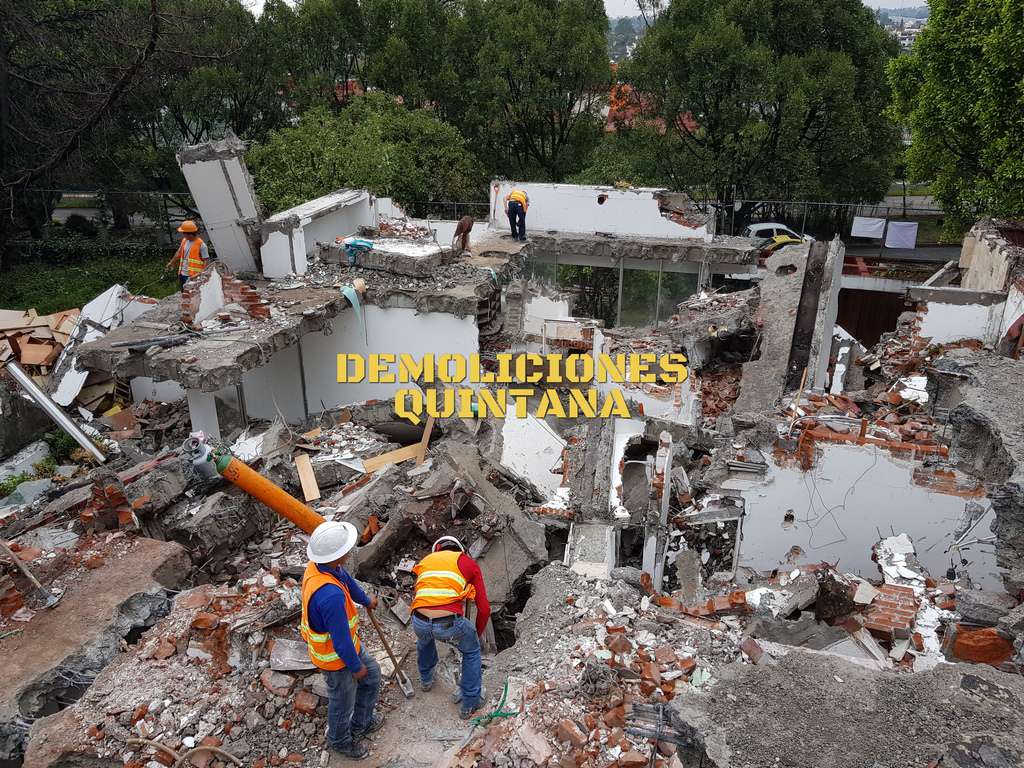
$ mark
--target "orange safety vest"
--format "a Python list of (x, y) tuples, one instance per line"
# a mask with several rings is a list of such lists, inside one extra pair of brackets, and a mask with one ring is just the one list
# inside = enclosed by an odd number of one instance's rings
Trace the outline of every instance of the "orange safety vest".
[(522, 205), (525, 211), (528, 204), (527, 198), (526, 194), (522, 191), (517, 189), (513, 189), (509, 196), (509, 200), (518, 202)]
[(462, 552), (441, 551), (432, 553), (423, 558), (412, 570), (417, 577), (414, 600), (411, 609), (436, 607), (475, 598), (475, 587), (468, 583), (458, 568), (458, 560)]
[(190, 278), (202, 272), (205, 266), (201, 253), (202, 246), (205, 242), (198, 237), (190, 243), (187, 238), (183, 238), (180, 244), (176, 255), (179, 259), (179, 274), (189, 276)]
[(308, 609), (309, 603), (313, 595), (320, 587), (330, 584), (340, 587), (345, 597), (345, 609), (348, 620), (349, 629), (356, 652), (361, 653), (361, 644), (357, 633), (359, 621), (356, 605), (344, 584), (332, 575), (321, 572), (314, 563), (310, 562), (307, 566), (302, 579), (302, 601), (301, 622), (299, 626), (300, 634), (306, 642), (310, 659), (314, 665), (321, 669), (332, 671), (343, 669), (346, 665), (335, 651), (330, 634), (316, 632), (309, 626)]

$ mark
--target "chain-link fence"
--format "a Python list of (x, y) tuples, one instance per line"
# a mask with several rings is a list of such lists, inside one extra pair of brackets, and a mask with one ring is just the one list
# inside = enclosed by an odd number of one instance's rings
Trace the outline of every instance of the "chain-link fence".
[(935, 245), (940, 243), (945, 218), (941, 209), (927, 197), (923, 206), (921, 196), (908, 196), (907, 205), (901, 199), (875, 204), (842, 203), (832, 202), (761, 200), (737, 200), (730, 204), (713, 206), (717, 216), (717, 233), (725, 235), (757, 235), (756, 225), (768, 223), (781, 224), (800, 236), (809, 235), (819, 240), (830, 240), (837, 235), (849, 244), (868, 243), (873, 241), (851, 236), (851, 228), (855, 217), (879, 218), (887, 221), (912, 221), (918, 223), (917, 245)]

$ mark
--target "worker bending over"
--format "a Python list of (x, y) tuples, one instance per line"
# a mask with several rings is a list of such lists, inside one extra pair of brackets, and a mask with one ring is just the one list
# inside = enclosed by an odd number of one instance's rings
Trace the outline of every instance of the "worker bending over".
[(508, 217), (511, 229), (512, 239), (520, 241), (526, 241), (526, 215), (529, 205), (529, 198), (526, 192), (514, 187), (505, 198), (505, 211)]
[(198, 236), (198, 228), (195, 222), (191, 220), (186, 220), (178, 227), (177, 232), (184, 234), (179, 247), (172, 258), (165, 267), (165, 273), (177, 263), (180, 285), (183, 286), (188, 280), (202, 272), (211, 260), (208, 249), (203, 239)]
[(358, 633), (359, 620), (356, 603), (374, 609), (378, 602), (376, 597), (369, 597), (343, 567), (358, 538), (355, 527), (347, 522), (326, 521), (316, 527), (307, 546), (308, 563), (302, 581), (302, 614), (299, 630), (306, 642), (311, 662), (323, 671), (328, 691), (328, 716), (327, 741), (330, 748), (348, 758), (359, 760), (370, 754), (362, 738), (382, 728), (384, 715), (374, 711), (379, 693), (381, 676), (379, 664), (362, 648)]
[[(412, 606), (414, 631), (417, 637), (417, 657), (422, 689), (427, 692), (432, 688), (434, 671), (438, 661), (436, 639), (456, 646), (462, 654), (460, 686), (453, 699), (461, 702), (461, 718), (468, 719), (483, 703), (480, 639), (490, 618), (490, 608), (481, 570), (475, 560), (466, 554), (463, 546), (455, 537), (443, 536), (434, 543), (432, 551), (412, 569), (417, 578)], [(475, 626), (466, 619), (464, 603), (472, 599), (477, 607)]]

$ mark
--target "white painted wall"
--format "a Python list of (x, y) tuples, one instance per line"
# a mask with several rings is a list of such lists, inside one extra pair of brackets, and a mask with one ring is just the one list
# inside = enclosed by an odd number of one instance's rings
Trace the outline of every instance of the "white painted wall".
[(993, 343), (997, 340), (1001, 322), (1004, 314), (1004, 303), (998, 303), (986, 306), (978, 304), (949, 304), (930, 301), (927, 305), (927, 312), (921, 313), (920, 336), (931, 339), (932, 343), (945, 343), (967, 339), (978, 339), (988, 343)]
[(214, 393), (195, 390), (187, 390), (187, 398), (192, 432), (203, 431), (207, 436), (219, 439), (221, 435)]
[(186, 397), (186, 391), (174, 380), (156, 381), (149, 377), (134, 377), (130, 382), (133, 402), (140, 402), (144, 400), (152, 400), (160, 402), (174, 402)]
[(200, 295), (198, 308), (193, 321), (197, 324), (219, 312), (225, 305), (222, 279), (216, 268), (209, 271), (208, 279), (200, 285)]
[(512, 408), (507, 412), (502, 424), (502, 449), (501, 464), (534, 484), (549, 499), (556, 494), (562, 481), (562, 475), (551, 473), (553, 468), (561, 469), (562, 453), (566, 443), (546, 422), (531, 415), (521, 419), (516, 417)]
[(539, 295), (530, 295), (525, 304), (524, 310), (523, 329), (524, 334), (541, 336), (544, 332), (545, 320), (564, 320), (571, 319), (571, 309), (569, 299), (554, 299)]
[(617, 489), (622, 483), (622, 474), (619, 466), (624, 456), (626, 445), (631, 437), (644, 434), (644, 421), (637, 419), (626, 419), (616, 418), (614, 423), (613, 442), (610, 466), (610, 477), (609, 508), (614, 512), (623, 506)]
[[(621, 190), (614, 187), (584, 186), (580, 185), (497, 182), (491, 184), (490, 226), (507, 230), (508, 220), (504, 210), (504, 197), (515, 187), (528, 193), (530, 203), (526, 219), (527, 235), (532, 231), (576, 232), (589, 234), (602, 233), (667, 238), (705, 239), (710, 237), (707, 227), (691, 228), (676, 223), (662, 216), (655, 198), (656, 189), (640, 188)], [(608, 199), (602, 204), (598, 204), (598, 196), (604, 194)]]
[(303, 337), (303, 358), (305, 365), (308, 399), (311, 410), (318, 411), (322, 408), (321, 401), (330, 407), (373, 399), (391, 399), (399, 389), (412, 386), (408, 384), (337, 383), (337, 354), (342, 353), (369, 354), (373, 353), (410, 354), (418, 358), (428, 353), (469, 355), (479, 351), (478, 329), (473, 317), (458, 318), (453, 315), (442, 313), (417, 314), (414, 309), (396, 308), (382, 309), (373, 305), (365, 305), (363, 309), (366, 320), (367, 344), (354, 311), (345, 311), (332, 322), (332, 335), (312, 334)]
[(189, 163), (180, 166), (200, 214), (203, 226), (209, 235), (218, 258), (233, 271), (256, 271), (256, 264), (251, 245), (238, 221), (242, 219), (258, 219), (258, 209), (248, 172), (241, 157), (231, 157), (221, 160), (213, 160)]
[[(360, 226), (376, 225), (376, 208), (368, 192), (364, 190), (339, 190), (278, 213), (265, 222), (261, 254), (265, 276), (282, 277), (293, 273), (304, 274), (307, 268), (307, 256), (314, 252), (318, 243), (331, 244), (338, 237), (354, 235)], [(299, 221), (297, 225), (287, 223), (290, 219)]]
[(998, 338), (996, 341), (1001, 340), (1015, 321), (1024, 313), (1024, 291), (1014, 283), (1011, 283), (1008, 290), (1007, 298), (999, 327)]
[[(300, 421), (305, 417), (302, 393), (298, 345), (277, 352), (266, 365), (243, 373), (243, 388), (247, 415), (252, 418), (273, 420), (278, 417), (278, 409), (288, 422)], [(316, 411), (320, 410), (318, 402)]]

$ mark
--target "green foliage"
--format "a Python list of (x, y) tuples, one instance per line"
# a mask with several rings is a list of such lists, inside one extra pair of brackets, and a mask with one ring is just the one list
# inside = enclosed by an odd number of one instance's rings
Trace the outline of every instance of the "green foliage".
[(79, 241), (74, 260), (54, 247), (51, 241), (45, 240), (38, 244), (43, 250), (42, 258), (17, 264), (0, 278), (0, 307), (15, 309), (35, 308), (41, 315), (81, 306), (116, 283), (125, 284), (131, 289), (159, 299), (177, 291), (178, 283), (174, 275), (163, 276), (163, 268), (172, 253), (148, 243), (85, 241), (98, 247), (90, 252)]
[(883, 113), (889, 98), (884, 66), (899, 48), (859, 0), (675, 0), (642, 39), (624, 75), (648, 101), (650, 116), (660, 118), (668, 129), (661, 163), (676, 188), (689, 190), (697, 199), (709, 194), (724, 202), (738, 198), (829, 199), (845, 201), (877, 201), (888, 189), (897, 142), (896, 130)]
[(510, 169), (526, 177), (560, 181), (583, 166), (587, 156), (602, 134), (600, 110), (611, 86), (611, 74), (606, 55), (607, 18), (601, 0), (489, 0), (490, 17), (489, 36), (478, 52), (477, 61), (481, 76), (480, 85), (500, 123), (496, 139)]
[(642, 126), (634, 129), (621, 129), (617, 132), (606, 134), (590, 155), (585, 167), (568, 179), (574, 184), (612, 185), (624, 182), (633, 186), (669, 186), (672, 182), (665, 174), (660, 161), (660, 154), (664, 140), (656, 131)]
[(407, 109), (382, 93), (353, 99), (337, 116), (320, 107), (304, 113), (298, 126), (273, 132), (264, 144), (251, 146), (247, 159), (251, 167), (260, 200), (272, 211), (278, 211), (342, 187), (365, 187), (376, 195), (390, 196), (402, 204), (440, 200), (461, 201), (479, 199), (487, 192), (484, 173), (456, 129), (427, 111)]
[(66, 432), (62, 430), (57, 430), (47, 433), (43, 438), (49, 447), (51, 455), (49, 458), (54, 462), (54, 466), (69, 461), (72, 451), (79, 447), (76, 441)]
[(618, 62), (628, 57), (629, 48), (637, 41), (639, 31), (643, 26), (642, 19), (638, 18), (621, 17), (610, 21), (608, 40), (608, 57), (611, 61)]
[(906, 156), (912, 180), (932, 180), (931, 189), (947, 213), (946, 230), (953, 233), (984, 214), (1015, 216), (1024, 214), (1024, 68), (1024, 16), (1019, 3), (996, 0), (932, 0), (929, 21), (908, 55), (892, 61), (888, 70), (894, 93), (892, 115), (908, 124), (913, 139)]
[(0, 479), (0, 499), (5, 498), (14, 492), (19, 484), (33, 479), (32, 475), (26, 473), (22, 473), (4, 479)]

